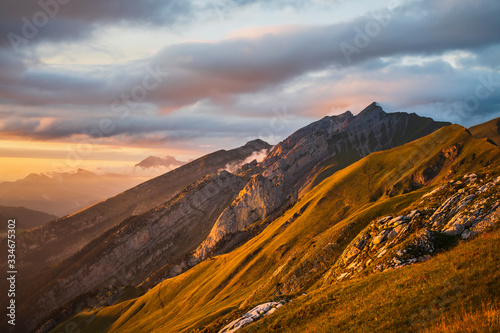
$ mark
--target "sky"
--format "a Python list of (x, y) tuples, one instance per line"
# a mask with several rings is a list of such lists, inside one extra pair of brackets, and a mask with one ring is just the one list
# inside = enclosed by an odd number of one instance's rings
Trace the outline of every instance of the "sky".
[(0, 0), (0, 147), (1, 181), (21, 178), (32, 172), (57, 172), (80, 168), (109, 170), (138, 162), (149, 155), (174, 155), (180, 160), (188, 160), (216, 150), (234, 148), (256, 138), (275, 144), (300, 128), (327, 115), (335, 115), (350, 110), (355, 114), (375, 100), (388, 112), (403, 111), (469, 126), (500, 116), (500, 1), (436, 0), (347, 1), (341, 0), (207, 0), (89, 0), (85, 1), (67, 0)]

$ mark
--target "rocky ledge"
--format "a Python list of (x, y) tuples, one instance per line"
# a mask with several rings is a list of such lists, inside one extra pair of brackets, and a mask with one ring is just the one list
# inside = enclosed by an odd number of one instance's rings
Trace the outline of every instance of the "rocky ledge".
[(394, 216), (386, 216), (374, 221), (352, 241), (339, 258), (334, 266), (325, 276), (326, 281), (339, 281), (368, 272), (384, 271), (390, 269), (398, 268), (430, 259), (439, 250), (459, 240), (467, 240), (500, 222), (500, 176), (469, 174), (460, 179), (453, 180), (443, 184), (424, 196), (412, 209), (405, 214)]

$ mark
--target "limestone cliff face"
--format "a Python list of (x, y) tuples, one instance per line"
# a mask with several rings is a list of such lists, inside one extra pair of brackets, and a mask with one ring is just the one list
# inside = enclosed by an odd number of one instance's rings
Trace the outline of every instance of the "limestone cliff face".
[(271, 179), (263, 176), (260, 174), (253, 177), (251, 181), (244, 187), (230, 206), (225, 209), (217, 220), (206, 240), (200, 246), (196, 251), (194, 256), (197, 261), (203, 260), (225, 235), (236, 233), (243, 230), (256, 221), (264, 219), (282, 204), (285, 198), (283, 193), (282, 186), (279, 182), (279, 178)]
[(129, 219), (92, 242), (76, 255), (63, 262), (55, 284), (50, 282), (48, 289), (43, 288), (37, 296), (39, 315), (45, 309), (51, 309), (64, 304), (78, 295), (104, 287), (139, 284), (151, 274), (164, 265), (181, 261), (203, 241), (210, 231), (217, 218), (245, 185), (246, 180), (225, 171), (205, 177), (187, 188), (171, 200), (142, 215)]
[(263, 175), (270, 178), (283, 177), (283, 186), (287, 197), (300, 190), (313, 181), (315, 177), (321, 174), (326, 166), (333, 166), (327, 176), (335, 171), (348, 165), (374, 152), (390, 149), (412, 141), (429, 134), (450, 123), (435, 122), (431, 119), (420, 117), (414, 114), (400, 113), (385, 113), (378, 104), (372, 103), (355, 117), (350, 111), (338, 116), (326, 117), (298, 131), (282, 142), (275, 146), (261, 164), (266, 168)]
[(209, 236), (195, 252), (196, 261), (204, 260), (217, 246), (222, 239), (243, 231), (255, 222), (265, 219), (269, 214), (288, 203), (293, 204), (298, 199), (300, 191), (308, 186), (312, 188), (319, 179), (332, 173), (376, 151), (389, 149), (414, 140), (431, 133), (448, 124), (435, 122), (431, 119), (420, 117), (414, 114), (398, 113), (385, 113), (379, 105), (373, 103), (356, 116), (348, 111), (338, 116), (326, 117), (299, 130), (273, 148), (259, 165), (247, 165), (243, 174), (248, 175), (248, 169), (258, 172), (235, 200), (221, 215), (212, 229)]

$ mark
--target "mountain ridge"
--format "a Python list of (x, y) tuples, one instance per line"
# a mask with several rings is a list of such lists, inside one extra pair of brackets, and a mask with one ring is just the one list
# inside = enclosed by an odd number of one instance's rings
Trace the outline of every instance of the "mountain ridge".
[[(362, 149), (346, 133), (359, 132), (359, 128), (371, 130), (365, 134), (365, 140), (374, 136), (369, 134), (375, 129), (380, 130), (385, 127), (389, 131), (387, 140), (379, 148), (391, 147), (401, 141), (404, 142), (442, 127), (447, 124), (434, 122), (430, 119), (402, 113), (394, 114), (386, 114), (376, 103), (366, 108), (363, 117), (357, 118), (349, 112), (339, 116), (326, 117), (299, 130), (273, 148), (261, 163), (253, 162), (236, 171), (236, 175), (247, 180), (245, 186), (217, 217), (208, 236), (191, 255), (186, 251), (184, 260), (161, 268), (150, 277), (147, 284), (182, 273), (184, 270), (197, 264), (210, 256), (228, 252), (259, 234), (270, 223), (281, 215), (299, 199), (297, 190), (286, 184), (299, 183), (303, 175), (314, 170), (315, 166), (334, 155), (347, 157), (342, 166), (347, 165), (378, 149), (378, 145), (369, 145)], [(402, 122), (408, 123), (410, 118), (414, 121), (417, 131), (395, 130), (395, 126)], [(244, 146), (253, 151), (268, 147), (260, 140), (254, 140)], [(152, 180), (137, 187), (144, 189), (157, 180)], [(222, 149), (208, 156), (215, 156), (227, 153)], [(131, 219), (122, 223), (131, 223)], [(251, 225), (254, 230), (247, 230)], [(354, 155), (346, 156), (346, 152)], [(97, 243), (91, 246), (101, 246)]]
[[(482, 140), (478, 140), (469, 135), (464, 127), (453, 125), (445, 127), (430, 135), (402, 146), (372, 154), (327, 178), (298, 201), (294, 206), (272, 222), (257, 236), (231, 252), (202, 262), (185, 273), (162, 282), (142, 296), (101, 310), (97, 309), (73, 319), (77, 323), (82, 323), (82, 332), (90, 332), (97, 327), (107, 327), (107, 332), (132, 332), (162, 329), (171, 332), (189, 332), (195, 329), (206, 332), (218, 331), (242, 313), (256, 305), (273, 300), (294, 299), (285, 307), (298, 308), (302, 306), (299, 295), (304, 292), (317, 294), (329, 289), (320, 289), (329, 270), (361, 232), (370, 226), (371, 222), (387, 215), (398, 216), (424, 196), (451, 180), (460, 187), (459, 180), (474, 170), (477, 174), (474, 184), (491, 182), (492, 177), (497, 177), (500, 160), (499, 148)], [(390, 189), (396, 184), (411, 184), (417, 175), (423, 172), (458, 142), (462, 142), (460, 151), (444, 163), (439, 165), (439, 171), (421, 187), (405, 193), (404, 186), (398, 187), (398, 192), (389, 197)], [(93, 313), (97, 316), (89, 327), (81, 322)], [(393, 171), (391, 177), (379, 166), (387, 164)], [(372, 193), (365, 188), (381, 193), (382, 197), (372, 200)], [(359, 176), (366, 171), (372, 178)], [(436, 201), (442, 204), (447, 200), (440, 197)], [(427, 153), (427, 147), (434, 147), (433, 152)], [(392, 259), (388, 251), (387, 260)], [(281, 309), (276, 312), (279, 317)]]
[[(430, 244), (437, 239), (455, 239), (465, 233), (476, 233), (476, 220), (465, 221), (466, 215), (450, 215), (454, 210), (473, 215), (495, 214), (495, 205), (483, 212), (469, 206), (488, 195), (490, 202), (496, 202), (496, 196), (487, 194), (444, 206), (448, 199), (434, 191), (453, 180), (453, 186), (462, 192), (480, 188), (479, 182), (491, 185), (483, 191), (492, 191), (498, 187), (493, 177), (500, 163), (499, 147), (484, 139), (477, 139), (465, 128), (406, 113), (385, 113), (378, 104), (372, 103), (355, 117), (350, 111), (338, 116), (326, 117), (300, 129), (272, 148), (261, 162), (253, 161), (230, 173), (226, 171), (227, 151), (220, 150), (194, 162), (199, 168), (214, 170), (155, 206), (129, 209), (118, 224), (91, 240), (81, 251), (58, 260), (60, 265), (44, 271), (30, 291), (45, 306), (47, 313), (82, 293), (96, 292), (99, 299), (109, 298), (109, 307), (94, 311), (100, 319), (86, 329), (90, 331), (106, 326), (106, 331), (152, 330), (147, 320), (158, 320), (157, 313), (162, 312), (162, 323), (168, 323), (170, 331), (188, 331), (225, 318), (235, 320), (225, 309), (237, 311), (284, 296), (294, 298), (296, 294), (357, 276), (355, 271), (375, 263), (383, 269), (426, 261), (433, 253), (415, 257), (392, 257), (394, 251), (414, 238)], [(417, 205), (424, 195), (446, 208), (432, 207), (434, 213), (440, 209), (455, 219), (438, 227), (424, 227), (422, 217), (431, 218), (427, 209)], [(243, 146), (247, 160), (256, 152), (271, 148), (261, 140), (254, 140)], [(134, 288), (133, 296), (120, 305), (115, 300), (129, 282)], [(463, 177), (476, 172), (468, 188), (462, 188), (456, 177)], [(157, 178), (130, 190), (144, 192), (157, 184)], [(65, 318), (47, 322), (47, 332)], [(144, 204), (144, 198), (135, 198), (134, 205)], [(226, 185), (216, 186), (223, 179), (230, 180)], [(181, 177), (173, 170), (170, 180)], [(189, 226), (196, 226), (197, 231), (188, 232)], [(392, 219), (377, 222), (390, 214)], [(186, 244), (173, 252), (176, 244)], [(407, 212), (413, 206), (419, 213)], [(141, 296), (143, 288), (152, 288)], [(393, 220), (402, 221), (399, 227)], [(178, 313), (185, 313), (180, 320)], [(185, 215), (186, 219), (175, 218)]]

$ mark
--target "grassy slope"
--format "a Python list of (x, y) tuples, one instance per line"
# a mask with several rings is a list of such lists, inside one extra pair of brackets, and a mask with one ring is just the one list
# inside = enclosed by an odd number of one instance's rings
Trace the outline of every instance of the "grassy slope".
[(474, 137), (482, 139), (483, 138), (488, 138), (495, 142), (500, 147), (500, 118), (497, 118), (482, 124), (468, 128)]
[[(500, 328), (499, 316), (500, 300), (500, 229), (483, 235), (472, 241), (463, 243), (450, 251), (440, 255), (427, 262), (373, 275), (363, 278), (341, 283), (326, 289), (321, 289), (296, 299), (272, 316), (245, 328), (240, 332), (417, 332), (423, 330), (429, 332), (472, 332), (474, 328), (479, 332), (498, 332)], [(484, 308), (492, 312), (490, 320), (486, 317), (479, 321), (471, 320), (475, 327), (465, 322), (471, 319), (480, 318)]]
[[(308, 182), (300, 191), (300, 196), (301, 196), (308, 192), (324, 180), (334, 174), (334, 173), (359, 160), (361, 158), (354, 148), (350, 153), (341, 155), (341, 157), (334, 156), (321, 163), (306, 176), (311, 179)], [(397, 147), (404, 144), (432, 133), (437, 127), (446, 125), (445, 123), (437, 122), (430, 118), (424, 118), (420, 117), (415, 114), (409, 114), (409, 123), (411, 123), (411, 127), (409, 127), (404, 124), (399, 124), (394, 135), (394, 146)]]
[[(218, 318), (240, 307), (242, 311), (274, 297), (279, 282), (298, 281), (290, 290), (294, 293), (315, 289), (319, 286), (318, 281), (350, 241), (374, 218), (403, 209), (432, 187), (428, 187), (418, 191), (390, 198), (384, 194), (395, 182), (408, 182), (412, 175), (426, 169), (440, 153), (443, 148), (462, 141), (462, 152), (456, 160), (443, 166), (434, 181), (439, 182), (451, 172), (459, 174), (474, 170), (498, 167), (500, 158), (498, 148), (482, 140), (475, 140), (465, 132), (464, 128), (455, 125), (444, 128), (427, 137), (401, 147), (371, 155), (328, 178), (303, 197), (296, 205), (268, 226), (262, 233), (231, 253), (204, 262), (178, 277), (164, 281), (141, 297), (114, 307), (97, 310), (95, 319), (88, 325), (80, 325), (83, 332), (173, 332), (186, 331), (208, 325)], [(304, 212), (289, 226), (285, 228), (285, 222), (300, 211)], [(83, 313), (72, 320), (81, 322), (93, 314)], [(325, 253), (326, 243), (335, 243), (330, 252)], [(273, 276), (277, 268), (284, 265), (285, 269)], [(414, 153), (429, 150), (433, 153)], [(64, 323), (53, 331), (63, 328)]]

